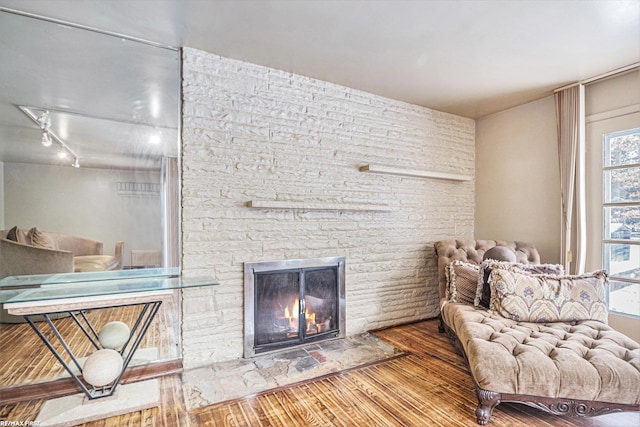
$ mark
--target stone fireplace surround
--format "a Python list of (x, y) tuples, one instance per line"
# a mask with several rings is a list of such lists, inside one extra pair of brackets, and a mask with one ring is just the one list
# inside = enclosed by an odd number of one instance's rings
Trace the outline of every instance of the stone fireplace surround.
[[(341, 254), (346, 257), (346, 336), (385, 327), (438, 315), (437, 277), (432, 242), (454, 236), (473, 237), (475, 192), (473, 180), (464, 182), (364, 173), (358, 169), (369, 163), (474, 176), (474, 120), (464, 118), (389, 99), (318, 80), (187, 48), (183, 49), (182, 202), (182, 268), (184, 276), (213, 275), (222, 283), (218, 287), (182, 291), (182, 346), (184, 366), (190, 368), (243, 357), (243, 262), (248, 261), (312, 258)], [(251, 201), (292, 202), (279, 207), (251, 207)], [(370, 205), (387, 207), (383, 210), (370, 209)]]

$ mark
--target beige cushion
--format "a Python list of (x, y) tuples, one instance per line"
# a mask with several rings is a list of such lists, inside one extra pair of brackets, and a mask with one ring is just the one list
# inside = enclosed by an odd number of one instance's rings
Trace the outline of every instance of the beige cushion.
[(448, 299), (452, 302), (456, 302), (468, 304), (473, 304), (476, 292), (478, 280), (478, 266), (476, 265), (456, 260), (451, 263), (447, 268), (448, 292)]
[(516, 255), (514, 251), (510, 248), (506, 246), (494, 246), (494, 247), (486, 251), (483, 256), (483, 260), (487, 260), (490, 259), (498, 261), (502, 261), (516, 263)]
[(485, 259), (480, 265), (478, 279), (478, 283), (474, 305), (489, 308), (491, 296), (491, 290), (489, 282), (489, 276), (493, 268), (515, 268), (533, 274), (550, 274), (557, 275), (564, 274), (564, 269), (562, 265), (556, 264), (525, 264), (510, 262), (498, 261), (491, 259)]
[(34, 227), (28, 231), (26, 238), (28, 244), (35, 247), (45, 249), (50, 249), (54, 250), (57, 249), (54, 241), (44, 232)]
[(80, 256), (74, 257), (74, 272), (87, 272), (114, 270), (118, 266), (118, 261), (115, 257), (106, 255), (88, 255), (84, 256)]
[(26, 233), (22, 230), (21, 230), (16, 226), (15, 226), (9, 230), (6, 236), (6, 239), (9, 240), (19, 243), (23, 244), (27, 244), (26, 237)]
[(512, 268), (493, 268), (490, 275), (491, 295), (491, 302), (490, 309), (507, 318), (518, 321), (531, 322), (569, 322), (587, 320), (595, 320), (607, 323), (607, 309), (605, 295), (607, 277), (604, 271), (600, 271), (580, 276), (535, 275)]

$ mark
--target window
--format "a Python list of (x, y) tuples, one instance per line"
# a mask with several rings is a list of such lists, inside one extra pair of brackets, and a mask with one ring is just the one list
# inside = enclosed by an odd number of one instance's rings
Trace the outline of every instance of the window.
[(629, 315), (640, 316), (640, 127), (606, 134), (603, 135), (602, 202), (603, 236), (602, 243), (603, 266), (608, 273), (610, 278), (608, 297), (610, 311)]

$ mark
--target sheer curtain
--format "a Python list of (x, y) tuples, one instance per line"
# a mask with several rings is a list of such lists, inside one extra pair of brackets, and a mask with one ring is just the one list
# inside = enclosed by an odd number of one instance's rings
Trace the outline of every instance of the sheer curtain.
[(162, 184), (161, 201), (163, 213), (163, 233), (162, 240), (163, 252), (162, 267), (179, 267), (179, 218), (180, 214), (179, 210), (180, 206), (179, 195), (179, 163), (177, 157), (163, 157), (162, 162), (161, 174)]
[(585, 271), (586, 255), (586, 210), (585, 191), (586, 175), (585, 168), (586, 164), (585, 145), (585, 92), (583, 83), (556, 92), (555, 97), (558, 141), (562, 210), (562, 219), (561, 262), (568, 273), (578, 274)]

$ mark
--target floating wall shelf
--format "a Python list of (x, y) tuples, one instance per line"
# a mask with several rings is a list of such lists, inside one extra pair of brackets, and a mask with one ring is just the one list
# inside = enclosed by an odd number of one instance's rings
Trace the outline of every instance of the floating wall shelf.
[(384, 212), (391, 211), (391, 208), (387, 205), (360, 204), (348, 203), (333, 203), (315, 202), (293, 201), (265, 200), (251, 200), (246, 205), (251, 208), (270, 209), (312, 210), (337, 211), (373, 211)]
[(411, 177), (441, 179), (455, 181), (471, 181), (473, 176), (458, 174), (446, 173), (396, 167), (371, 164), (368, 164), (359, 168), (359, 172), (386, 174)]

